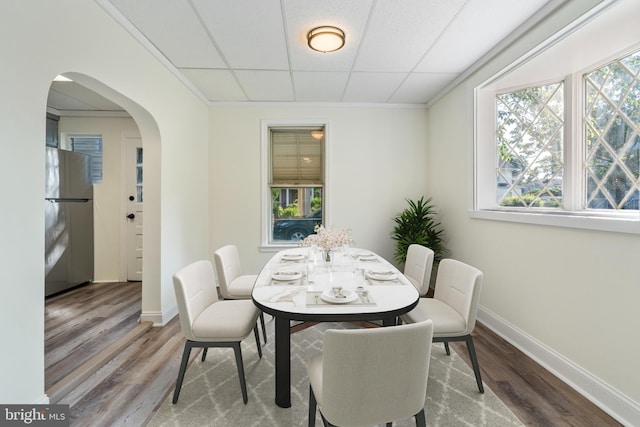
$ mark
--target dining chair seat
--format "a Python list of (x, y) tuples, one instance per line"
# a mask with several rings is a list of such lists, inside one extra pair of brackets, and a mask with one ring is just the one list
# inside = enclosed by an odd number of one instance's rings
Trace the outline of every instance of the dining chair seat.
[(442, 301), (432, 298), (420, 298), (418, 305), (415, 309), (402, 316), (407, 323), (416, 323), (431, 319), (434, 325), (434, 337), (445, 336), (461, 336), (466, 335), (466, 324), (465, 320), (458, 312)]
[(257, 309), (251, 300), (225, 300), (223, 304), (219, 303), (210, 306), (201, 312), (194, 321), (192, 325), (192, 332), (195, 339), (199, 341), (208, 342), (221, 342), (237, 340), (241, 340), (246, 337), (247, 331), (251, 331), (256, 322), (257, 317)]
[(226, 290), (227, 296), (223, 297), (226, 299), (250, 299), (252, 293), (253, 287), (257, 278), (257, 275), (241, 275), (236, 278), (227, 284), (227, 288)]

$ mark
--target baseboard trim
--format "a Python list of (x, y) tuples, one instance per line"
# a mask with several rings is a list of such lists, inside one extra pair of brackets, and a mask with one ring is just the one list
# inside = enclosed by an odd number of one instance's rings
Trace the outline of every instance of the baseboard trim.
[(601, 380), (586, 370), (545, 345), (499, 316), (484, 307), (479, 307), (477, 317), (479, 321), (571, 387), (611, 416), (624, 425), (640, 425), (640, 403), (633, 400)]
[(46, 394), (43, 395), (32, 404), (37, 405), (45, 405), (50, 404), (50, 399), (48, 395)]
[(163, 312), (157, 311), (144, 311), (141, 313), (140, 320), (144, 322), (145, 321), (152, 322), (154, 327), (164, 326), (165, 325), (178, 314), (177, 304), (167, 310)]

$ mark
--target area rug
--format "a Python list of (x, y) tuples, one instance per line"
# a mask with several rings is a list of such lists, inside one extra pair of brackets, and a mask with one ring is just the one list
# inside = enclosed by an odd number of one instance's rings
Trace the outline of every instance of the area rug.
[[(242, 347), (249, 401), (243, 403), (232, 349), (210, 348), (204, 363), (198, 357), (188, 368), (177, 404), (171, 404), (173, 389), (147, 425), (153, 427), (166, 427), (170, 426), (191, 427), (209, 426), (222, 427), (267, 427), (307, 426), (309, 385), (306, 373), (306, 361), (322, 351), (322, 338), (325, 330), (331, 328), (352, 328), (359, 327), (346, 323), (322, 323), (295, 333), (291, 336), (291, 379), (292, 383), (291, 408), (284, 409), (276, 406), (274, 400), (274, 353), (273, 320), (268, 325), (268, 342), (263, 348), (263, 359), (258, 358), (253, 334), (242, 342)], [(459, 426), (519, 426), (523, 425), (486, 385), (484, 395), (478, 392), (473, 372), (453, 350), (448, 357), (442, 344), (435, 343), (432, 352), (425, 408), (428, 426), (454, 427)], [(396, 427), (415, 426), (414, 418), (393, 422)], [(316, 418), (316, 426), (323, 426), (319, 414)]]

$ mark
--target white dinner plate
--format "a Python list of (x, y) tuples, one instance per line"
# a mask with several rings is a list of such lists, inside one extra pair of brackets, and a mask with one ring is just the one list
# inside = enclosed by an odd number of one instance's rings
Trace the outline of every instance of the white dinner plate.
[(367, 270), (366, 273), (367, 277), (376, 280), (387, 281), (391, 280), (395, 280), (397, 277), (397, 273), (391, 270)]
[(282, 257), (283, 260), (294, 261), (298, 261), (306, 258), (304, 254), (283, 254)]
[(345, 297), (335, 297), (332, 289), (322, 291), (321, 299), (327, 302), (337, 304), (343, 304), (351, 302), (357, 300), (358, 296), (354, 291), (346, 289), (342, 289), (342, 294)]
[(361, 254), (363, 255), (359, 255), (358, 258), (361, 261), (376, 261), (377, 259), (377, 257), (375, 255), (371, 254)]
[(272, 274), (272, 278), (275, 280), (282, 281), (288, 281), (300, 279), (302, 277), (302, 273), (299, 271), (277, 271)]

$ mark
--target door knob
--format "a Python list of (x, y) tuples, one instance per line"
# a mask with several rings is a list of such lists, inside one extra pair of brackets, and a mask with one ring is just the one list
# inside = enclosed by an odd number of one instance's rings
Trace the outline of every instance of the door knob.
[(132, 213), (131, 213), (127, 215), (127, 218), (130, 219), (134, 219), (135, 217), (136, 216)]

